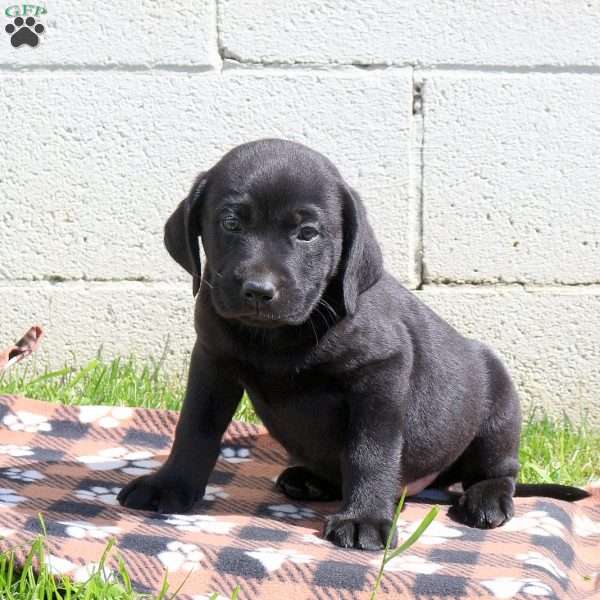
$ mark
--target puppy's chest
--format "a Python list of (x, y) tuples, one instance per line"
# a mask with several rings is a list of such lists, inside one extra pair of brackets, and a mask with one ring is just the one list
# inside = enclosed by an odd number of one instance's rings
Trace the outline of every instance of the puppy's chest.
[(325, 374), (317, 372), (305, 373), (279, 373), (271, 371), (265, 372), (255, 369), (247, 369), (242, 372), (242, 382), (252, 401), (259, 416), (272, 435), (292, 454), (309, 462), (313, 460), (322, 460), (322, 456), (328, 453), (337, 451), (343, 439), (347, 417), (343, 391), (337, 382)]

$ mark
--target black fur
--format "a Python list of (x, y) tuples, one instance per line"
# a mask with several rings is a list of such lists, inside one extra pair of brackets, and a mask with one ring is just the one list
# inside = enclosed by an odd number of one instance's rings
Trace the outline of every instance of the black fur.
[[(381, 253), (358, 194), (345, 183), (336, 168), (322, 155), (301, 145), (281, 140), (262, 140), (237, 147), (197, 179), (190, 193), (166, 223), (165, 240), (168, 251), (194, 277), (194, 294), (200, 286), (195, 313), (197, 338), (192, 355), (187, 391), (170, 457), (157, 473), (131, 481), (118, 496), (125, 507), (185, 513), (202, 495), (218, 454), (221, 438), (246, 388), (268, 431), (287, 449), (296, 465), (283, 472), (276, 485), (293, 499), (343, 499), (338, 513), (328, 518), (323, 534), (339, 546), (377, 550), (385, 544), (394, 508), (403, 485), (438, 472), (435, 486), (461, 482), (465, 490), (451, 510), (456, 519), (477, 527), (497, 527), (513, 516), (521, 417), (517, 392), (501, 360), (483, 343), (463, 337), (384, 270)], [(522, 489), (570, 499), (586, 493), (562, 486), (528, 487)], [(205, 272), (201, 275), (197, 236), (201, 237), (206, 257)]]

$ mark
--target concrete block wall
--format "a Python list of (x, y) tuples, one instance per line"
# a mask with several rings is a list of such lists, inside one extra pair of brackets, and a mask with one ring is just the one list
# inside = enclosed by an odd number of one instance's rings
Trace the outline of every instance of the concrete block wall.
[(0, 344), (9, 342), (36, 321), (49, 332), (37, 362), (55, 367), (67, 362), (83, 362), (98, 352), (159, 358), (165, 352), (169, 365), (183, 365), (193, 342), (191, 285), (185, 273), (171, 261), (162, 245), (162, 224), (200, 172), (237, 143), (266, 136), (286, 137), (314, 147), (329, 156), (365, 200), (389, 270), (465, 334), (488, 341), (506, 358), (526, 403), (577, 417), (587, 408), (593, 421), (600, 423), (600, 172), (600, 4), (591, 0), (412, 2), (306, 0), (302, 2), (242, 0), (143, 1), (125, 11), (117, 3), (49, 2), (40, 20), (47, 28), (38, 47), (12, 48), (7, 37), (0, 39), (0, 107), (4, 129), (0, 142)]

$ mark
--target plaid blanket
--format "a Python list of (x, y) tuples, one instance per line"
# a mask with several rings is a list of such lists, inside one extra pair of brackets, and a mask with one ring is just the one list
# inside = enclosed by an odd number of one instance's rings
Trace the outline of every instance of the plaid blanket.
[[(320, 538), (323, 516), (335, 511), (335, 503), (294, 503), (275, 490), (273, 482), (286, 463), (285, 451), (260, 427), (233, 422), (223, 441), (220, 457), (205, 494), (191, 515), (161, 515), (124, 509), (116, 504), (115, 493), (132, 477), (150, 472), (166, 458), (178, 415), (174, 412), (101, 406), (70, 407), (10, 396), (0, 396), (0, 539), (0, 549), (14, 548), (41, 533), (38, 513), (44, 514), (52, 569), (81, 581), (87, 578), (110, 538), (116, 538), (117, 548), (126, 561), (137, 591), (158, 591), (166, 569), (172, 591), (187, 578), (177, 598), (202, 600), (216, 590), (227, 595), (239, 583), (242, 599), (314, 600), (369, 598), (383, 554), (340, 549)], [(468, 528), (447, 519), (444, 509), (419, 542), (405, 554), (389, 563), (378, 598), (571, 598), (600, 598), (600, 496), (574, 504), (539, 498), (516, 499), (516, 517), (500, 529), (485, 531)], [(400, 539), (406, 539), (429, 510), (431, 500), (409, 501), (399, 523)]]

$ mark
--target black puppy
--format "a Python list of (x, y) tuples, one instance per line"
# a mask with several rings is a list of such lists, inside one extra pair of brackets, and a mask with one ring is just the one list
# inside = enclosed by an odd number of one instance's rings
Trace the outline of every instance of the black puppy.
[[(195, 312), (196, 341), (192, 355), (187, 391), (170, 456), (156, 473), (133, 480), (118, 494), (122, 506), (170, 513), (187, 512), (201, 496), (217, 459), (221, 438), (246, 388), (267, 430), (287, 449), (296, 464), (282, 472), (276, 485), (288, 496), (302, 500), (343, 499), (339, 512), (327, 519), (324, 536), (340, 546), (374, 550), (383, 547), (389, 532), (394, 507), (405, 484), (413, 494), (431, 484), (442, 487), (460, 481), (465, 491), (452, 510), (456, 518), (474, 527), (497, 527), (512, 517), (521, 420), (518, 396), (503, 363), (489, 348), (477, 341), (466, 339), (384, 271), (381, 252), (357, 193), (346, 184), (333, 164), (320, 154), (297, 143), (280, 140), (263, 140), (238, 146), (197, 179), (191, 191), (166, 223), (165, 244), (172, 257), (194, 276), (194, 294), (200, 289)], [(579, 489), (557, 486), (523, 486), (520, 491), (574, 499), (586, 494)], [(207, 264), (202, 279), (198, 240), (201, 235)]]

